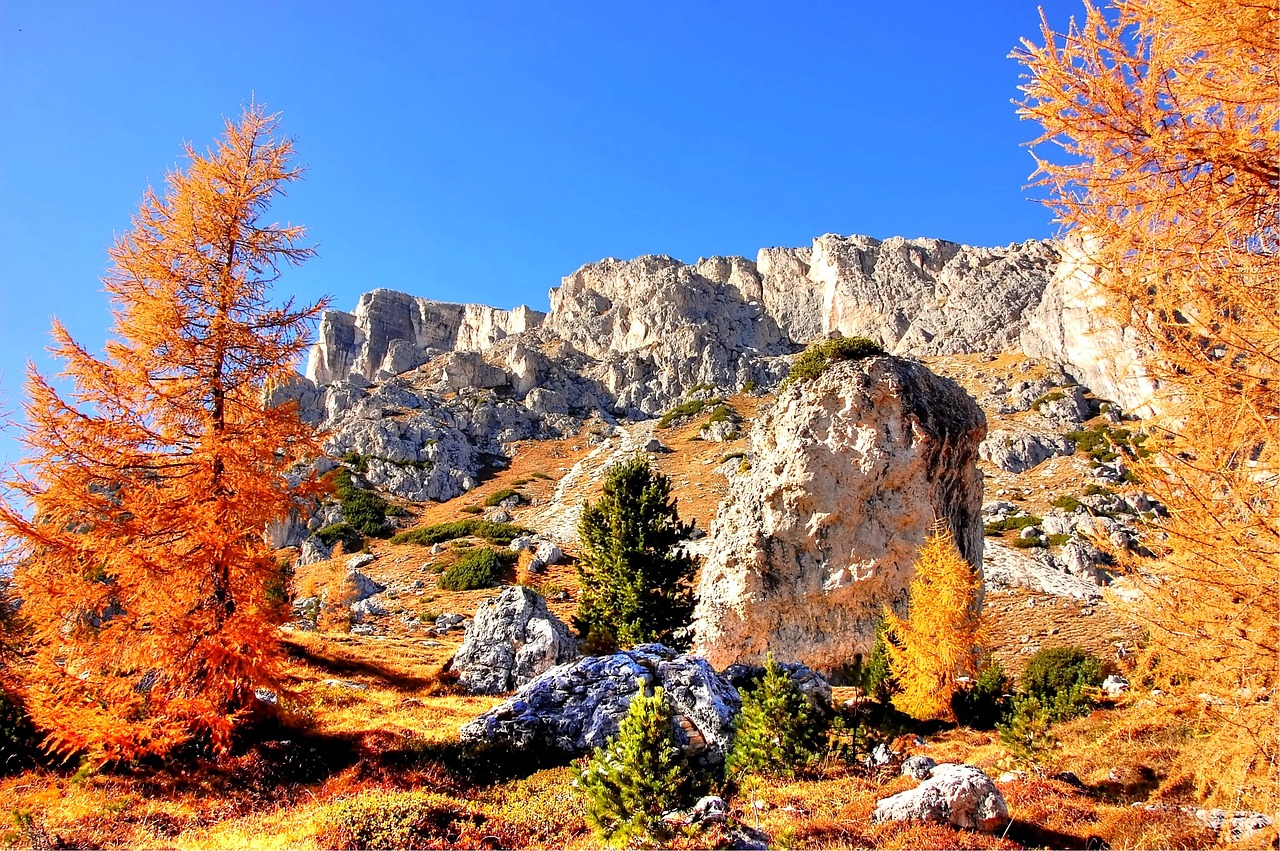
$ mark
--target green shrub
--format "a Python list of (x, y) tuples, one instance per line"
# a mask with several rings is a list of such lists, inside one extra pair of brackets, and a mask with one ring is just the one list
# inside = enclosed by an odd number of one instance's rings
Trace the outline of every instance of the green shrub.
[(871, 653), (864, 658), (860, 655), (856, 658), (848, 673), (849, 682), (860, 689), (862, 693), (884, 706), (889, 706), (893, 695), (897, 690), (890, 665), (886, 644), (886, 621), (882, 618), (877, 625), (875, 642)]
[(1088, 712), (1094, 703), (1094, 692), (1103, 680), (1102, 664), (1097, 657), (1078, 647), (1059, 647), (1040, 650), (1031, 657), (1020, 679), (1021, 691), (1029, 697), (1035, 698), (1050, 721), (1065, 720)]
[(415, 529), (394, 535), (391, 539), (392, 544), (410, 543), (427, 546), (470, 536), (478, 537), (498, 545), (507, 545), (514, 538), (524, 534), (529, 534), (529, 530), (512, 524), (498, 523), (480, 518), (468, 518)]
[(737, 413), (731, 406), (722, 403), (713, 408), (708, 419), (708, 423), (715, 423), (728, 422), (737, 423), (739, 420)]
[(835, 339), (812, 344), (796, 359), (783, 386), (787, 386), (797, 381), (810, 381), (819, 377), (831, 363), (847, 360), (858, 360), (885, 354), (883, 347), (875, 341), (865, 337), (852, 337)]
[(989, 522), (983, 527), (986, 535), (997, 535), (1005, 531), (1019, 530), (1033, 525), (1037, 526), (1042, 523), (1042, 518), (1034, 516), (1024, 516), (1020, 517), (1008, 517), (1002, 520)]
[(1083, 492), (1084, 496), (1105, 495), (1113, 495), (1117, 492), (1109, 488), (1092, 482), (1085, 485)]
[(585, 505), (579, 523), (580, 551), (578, 569), (581, 591), (574, 625), (584, 640), (589, 653), (657, 641), (683, 650), (689, 644), (685, 629), (692, 617), (694, 602), (692, 582), (697, 562), (677, 546), (692, 533), (693, 524), (680, 522), (675, 501), (670, 495), (670, 479), (652, 468), (647, 457), (641, 454), (608, 469), (600, 500)]
[(1064, 494), (1055, 497), (1051, 503), (1052, 506), (1068, 512), (1075, 512), (1081, 505), (1080, 501), (1075, 497), (1071, 495)]
[(481, 506), (471, 505), (461, 507), (460, 511), (466, 514), (477, 515), (483, 513), (483, 509)]
[(707, 400), (693, 399), (680, 403), (668, 411), (662, 416), (657, 424), (657, 428), (666, 428), (677, 420), (697, 415), (708, 405), (718, 404), (720, 400), (716, 399)]
[(586, 822), (602, 840), (615, 847), (627, 847), (665, 841), (671, 837), (671, 829), (661, 820), (664, 812), (685, 806), (690, 795), (691, 773), (674, 734), (671, 711), (660, 687), (649, 697), (641, 680), (641, 689), (632, 699), (627, 714), (621, 722), (619, 732), (606, 747), (596, 750), (579, 779), (579, 785), (587, 797)]
[(1034, 401), (1031, 406), (1034, 411), (1039, 411), (1044, 404), (1059, 401), (1065, 398), (1065, 393), (1059, 389), (1054, 389), (1043, 395)]
[(508, 487), (499, 490), (490, 495), (483, 500), (484, 507), (495, 507), (505, 500), (515, 496), (522, 503), (524, 500), (523, 494), (513, 488)]
[(326, 546), (331, 547), (338, 541), (342, 541), (344, 548), (349, 552), (359, 550), (363, 544), (363, 537), (347, 522), (338, 522), (321, 528), (314, 533), (315, 537), (321, 540)]
[(753, 380), (748, 380), (741, 386), (741, 393), (749, 395), (754, 393), (757, 387), (757, 383)]
[(420, 849), (444, 847), (468, 847), (462, 838), (470, 835), (473, 842), (483, 838), (475, 829), (485, 821), (485, 817), (468, 804), (447, 796), (419, 791), (391, 792), (378, 790), (364, 793), (334, 805), (330, 811), (321, 836), (321, 846), (342, 849)]
[(988, 730), (994, 729), (1010, 715), (1013, 689), (1009, 679), (998, 662), (991, 661), (981, 671), (976, 679), (969, 687), (956, 691), (952, 698), (952, 708), (959, 723), (975, 729)]
[(503, 568), (513, 563), (517, 557), (516, 553), (502, 552), (483, 547), (466, 553), (440, 576), (436, 586), (444, 590), (459, 591), (473, 590), (493, 586)]
[(1044, 539), (1039, 537), (1028, 538), (1018, 537), (1010, 541), (1013, 547), (1021, 549), (1045, 547), (1046, 543)]
[(1063, 546), (1071, 539), (1072, 535), (1068, 533), (1061, 533), (1059, 534), (1052, 534), (1047, 537), (1047, 543), (1051, 546)]
[(789, 777), (816, 760), (821, 755), (828, 727), (828, 718), (808, 700), (785, 669), (778, 665), (771, 655), (767, 658), (765, 674), (758, 684), (743, 695), (741, 712), (736, 722), (733, 744), (726, 761), (726, 775), (732, 780), (738, 780), (749, 774)]
[(374, 491), (361, 487), (350, 470), (344, 467), (339, 467), (329, 474), (341, 504), (344, 521), (354, 530), (362, 535), (378, 537), (387, 534), (386, 518), (388, 503)]
[(0, 776), (20, 770), (30, 765), (37, 753), (40, 737), (31, 723), (23, 705), (17, 698), (0, 691)]
[(1001, 739), (1016, 759), (1026, 762), (1039, 762), (1049, 750), (1058, 745), (1051, 732), (1051, 720), (1042, 703), (1033, 696), (1021, 695), (1013, 699), (1008, 721), (997, 726)]

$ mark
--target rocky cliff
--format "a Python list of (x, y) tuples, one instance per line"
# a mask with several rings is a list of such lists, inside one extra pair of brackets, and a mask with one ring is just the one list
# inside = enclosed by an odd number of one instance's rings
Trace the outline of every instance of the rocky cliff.
[(982, 564), (982, 476), (977, 467), (979, 444), (986, 432), (986, 417), (962, 387), (916, 363), (885, 356), (831, 365), (817, 380), (791, 383), (751, 430), (751, 472), (734, 480), (710, 530), (710, 552), (702, 570), (695, 621), (695, 650), (718, 668), (737, 662), (760, 663), (767, 654), (827, 671), (840, 668), (871, 649), (883, 604), (903, 609), (917, 551), (936, 520), (950, 528), (962, 553), (979, 572)]

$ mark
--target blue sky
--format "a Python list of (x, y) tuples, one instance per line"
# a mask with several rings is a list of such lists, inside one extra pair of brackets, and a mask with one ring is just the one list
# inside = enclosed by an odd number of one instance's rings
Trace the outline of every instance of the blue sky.
[[(305, 224), (320, 256), (285, 276), (280, 289), (309, 300), (327, 292), (345, 310), (368, 288), (391, 287), (434, 298), (546, 309), (548, 289), (584, 262), (662, 252), (687, 261), (716, 254), (754, 254), (761, 245), (804, 245), (820, 233), (932, 236), (973, 244), (1001, 244), (1054, 234), (1049, 213), (1023, 188), (1033, 164), (1025, 147), (1035, 128), (1015, 115), (1019, 65), (1006, 57), (1021, 36), (1036, 36), (1039, 18), (1035, 3), (642, 2), (443, 3), (223, 2), (216, 4), (7, 0), (0, 8), (0, 314), (8, 319), (0, 343), (0, 398), (17, 408), (26, 358), (53, 370), (42, 349), (54, 314), (91, 350), (102, 347), (110, 320), (100, 282), (113, 234), (125, 230), (143, 189), (178, 163), (184, 139), (204, 148), (251, 97), (280, 113), (308, 174), (274, 209), (280, 219)], [(1055, 0), (1043, 4), (1058, 30), (1082, 5)], [(12, 444), (0, 438), (0, 458), (13, 456)]]

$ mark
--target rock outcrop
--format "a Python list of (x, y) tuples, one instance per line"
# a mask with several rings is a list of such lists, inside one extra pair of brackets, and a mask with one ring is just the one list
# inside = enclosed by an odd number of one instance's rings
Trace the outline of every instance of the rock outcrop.
[(527, 684), (536, 677), (554, 666), (579, 658), (577, 641), (566, 625), (547, 609), (546, 602), (537, 594), (524, 586), (509, 586), (496, 597), (484, 601), (478, 608), (452, 664), (452, 669), (458, 673), (460, 685), (471, 693), (498, 694), (510, 692)]
[(703, 568), (695, 620), (695, 650), (719, 668), (735, 662), (760, 663), (769, 651), (781, 661), (799, 661), (821, 670), (837, 670), (871, 649), (883, 604), (905, 612), (906, 593), (919, 547), (937, 518), (951, 530), (962, 553), (978, 572), (982, 570), (982, 477), (976, 466), (978, 446), (987, 429), (983, 413), (961, 387), (918, 364), (888, 356), (834, 364), (814, 381), (792, 383), (751, 430), (753, 469), (734, 480), (710, 530), (710, 554)]
[(880, 800), (872, 816), (872, 821), (926, 821), (947, 824), (957, 828), (993, 832), (1003, 826), (1009, 819), (1008, 808), (1002, 794), (988, 776), (974, 765), (947, 763), (932, 768), (929, 778), (913, 789)]
[(451, 304), (412, 296), (388, 289), (376, 289), (362, 295), (354, 312), (325, 311), (318, 332), (318, 342), (309, 355), (306, 374), (316, 385), (326, 385), (355, 374), (371, 380), (398, 374), (426, 362), (432, 355), (447, 351), (484, 351), (506, 336), (536, 327), (542, 322), (544, 314), (523, 306), (510, 311), (474, 304)]
[(732, 742), (733, 720), (741, 708), (738, 692), (703, 659), (678, 653), (661, 645), (650, 644), (606, 656), (586, 657), (575, 663), (552, 668), (521, 688), (513, 697), (463, 726), (460, 735), (462, 743), (497, 743), (511, 750), (533, 752), (546, 748), (575, 757), (603, 746), (615, 735), (637, 689), (661, 687), (673, 712), (675, 733), (683, 748), (696, 762), (713, 763), (723, 760)]

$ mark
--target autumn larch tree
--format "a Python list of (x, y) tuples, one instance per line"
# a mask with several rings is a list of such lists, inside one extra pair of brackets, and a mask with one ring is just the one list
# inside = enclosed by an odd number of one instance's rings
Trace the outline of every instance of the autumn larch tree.
[(293, 461), (319, 453), (316, 437), (291, 406), (270, 407), (264, 400), (270, 387), (291, 378), (321, 304), (273, 306), (268, 295), (282, 268), (312, 256), (301, 227), (266, 223), (268, 202), (301, 174), (291, 162), (292, 141), (273, 135), (278, 120), (254, 104), (205, 155), (186, 145), (189, 166), (168, 175), (165, 194), (146, 191), (130, 231), (115, 240), (105, 287), (113, 307), (113, 333), (101, 357), (88, 352), (55, 319), (51, 352), (64, 362), (65, 395), (31, 365), (26, 386), (25, 469), (6, 483), (16, 496), (0, 506), (0, 533), (17, 542), (16, 596), (33, 631), (24, 681), (24, 701), (52, 751), (110, 761), (163, 752), (194, 738), (221, 752), (259, 689), (277, 687), (280, 653), (274, 631), (280, 612), (266, 592), (280, 570), (262, 535), (267, 522), (283, 518), (313, 484), (291, 487), (282, 473)]
[(1057, 35), (1045, 21), (1040, 45), (1027, 41), (1015, 55), (1029, 69), (1020, 114), (1041, 124), (1037, 173), (1060, 222), (1085, 245), (1114, 319), (1141, 338), (1152, 354), (1143, 363), (1160, 385), (1155, 400), (1163, 448), (1135, 470), (1144, 488), (1165, 503), (1170, 517), (1153, 521), (1153, 559), (1123, 554), (1145, 593), (1136, 610), (1151, 638), (1140, 663), (1148, 680), (1167, 694), (1161, 704), (1205, 725), (1210, 735), (1196, 735), (1170, 785), (1193, 779), (1204, 797), (1230, 807), (1242, 801), (1271, 812), (1280, 804), (1276, 708), (1280, 646), (1280, 440), (1280, 94), (1280, 9), (1273, 0), (1127, 0), (1102, 9), (1086, 3), (1084, 19)]
[(949, 530), (939, 523), (922, 547), (915, 565), (915, 578), (910, 582), (908, 618), (903, 619), (886, 606), (885, 611), (886, 649), (892, 674), (900, 690), (892, 699), (896, 708), (920, 720), (940, 719), (955, 720), (951, 702), (959, 677), (974, 677), (979, 663), (980, 623), (978, 604), (981, 579), (960, 553)]

